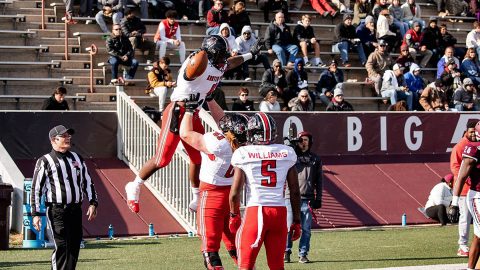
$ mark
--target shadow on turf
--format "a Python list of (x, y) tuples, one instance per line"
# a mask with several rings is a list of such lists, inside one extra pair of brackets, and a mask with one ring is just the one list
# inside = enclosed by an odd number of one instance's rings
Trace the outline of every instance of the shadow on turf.
[(346, 262), (371, 262), (392, 261), (410, 261), (435, 260), (456, 259), (462, 259), (462, 258), (455, 256), (447, 256), (443, 257), (432, 257), (412, 258), (413, 257), (405, 258), (393, 258), (373, 259), (362, 259), (342, 260), (327, 260), (309, 261), (312, 263), (316, 262), (319, 263), (325, 263)]
[[(32, 269), (37, 269), (42, 266), (44, 265), (46, 266), (51, 264), (51, 261), (47, 260), (48, 261), (29, 261), (21, 262), (23, 261), (17, 262), (0, 262), (0, 269), (2, 269), (6, 267), (13, 267), (28, 266), (32, 266)], [(106, 260), (108, 259), (79, 259), (78, 263), (93, 262), (97, 262)]]
[(123, 246), (148, 245), (155, 245), (164, 244), (161, 242), (166, 240), (164, 239), (160, 239), (156, 240), (144, 241), (134, 240), (128, 241), (124, 240), (118, 241), (113, 240), (111, 241), (101, 241), (103, 242), (87, 241), (86, 244), (86, 248), (114, 248), (119, 246)]

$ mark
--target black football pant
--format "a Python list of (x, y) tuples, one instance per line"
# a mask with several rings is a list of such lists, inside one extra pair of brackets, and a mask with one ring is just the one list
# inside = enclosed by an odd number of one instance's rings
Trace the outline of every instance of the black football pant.
[(446, 207), (443, 205), (435, 205), (437, 206), (432, 206), (426, 209), (425, 211), (427, 215), (428, 216), (433, 219), (436, 220), (437, 220), (442, 224), (440, 225), (445, 225), (449, 222), (446, 211)]
[(81, 204), (49, 204), (47, 212), (48, 220), (50, 229), (51, 229), (55, 244), (55, 248), (52, 255), (52, 269), (71, 270), (75, 269), (79, 254), (79, 251), (82, 238), (82, 215)]

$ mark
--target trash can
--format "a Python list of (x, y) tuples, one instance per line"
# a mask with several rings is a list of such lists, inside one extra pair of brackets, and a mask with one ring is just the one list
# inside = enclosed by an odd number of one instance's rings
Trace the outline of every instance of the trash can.
[(13, 188), (10, 184), (0, 183), (0, 250), (7, 250), (9, 247), (9, 207), (11, 204), (11, 200), (12, 196)]

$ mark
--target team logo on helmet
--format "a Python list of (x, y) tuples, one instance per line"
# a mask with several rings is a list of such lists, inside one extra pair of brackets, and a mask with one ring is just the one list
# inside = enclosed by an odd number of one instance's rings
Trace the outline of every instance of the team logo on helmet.
[(205, 38), (202, 43), (201, 49), (206, 50), (208, 58), (211, 64), (218, 69), (222, 69), (227, 65), (228, 52), (230, 51), (228, 43), (225, 38), (219, 35), (212, 35)]
[(272, 143), (275, 139), (277, 134), (276, 133), (276, 125), (275, 120), (271, 116), (264, 113), (260, 112), (251, 117), (248, 122), (248, 141), (254, 144), (268, 144)]
[(224, 115), (219, 121), (219, 127), (224, 134), (229, 131), (233, 133), (239, 144), (245, 144), (247, 141), (247, 134), (248, 118), (246, 115), (238, 113), (232, 113)]

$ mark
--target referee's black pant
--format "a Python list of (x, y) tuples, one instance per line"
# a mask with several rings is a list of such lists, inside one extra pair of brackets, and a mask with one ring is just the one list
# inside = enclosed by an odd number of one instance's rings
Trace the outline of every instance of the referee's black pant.
[(48, 204), (48, 208), (47, 213), (49, 226), (52, 231), (55, 244), (55, 248), (52, 255), (52, 269), (71, 270), (75, 269), (79, 254), (80, 246), (83, 234), (82, 227), (82, 213), (81, 204)]

